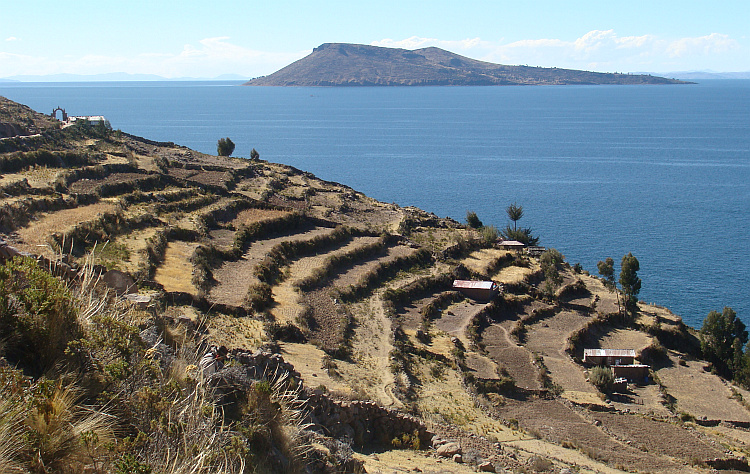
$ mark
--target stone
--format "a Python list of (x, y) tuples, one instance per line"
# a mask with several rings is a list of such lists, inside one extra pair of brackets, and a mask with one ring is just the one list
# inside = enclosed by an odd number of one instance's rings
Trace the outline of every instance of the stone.
[(437, 455), (441, 457), (451, 457), (456, 454), (461, 454), (461, 448), (459, 444), (455, 442), (451, 442), (445, 444), (441, 446), (437, 449)]
[(461, 454), (454, 454), (452, 458), (452, 460), (456, 463), (462, 464), (463, 462), (463, 458)]
[(484, 461), (477, 466), (478, 471), (481, 472), (489, 472), (493, 473), (496, 472), (495, 466), (490, 462), (488, 461)]
[(106, 284), (109, 288), (113, 289), (118, 296), (131, 293), (137, 293), (137, 287), (134, 279), (128, 274), (114, 269), (106, 272), (102, 277), (102, 282)]

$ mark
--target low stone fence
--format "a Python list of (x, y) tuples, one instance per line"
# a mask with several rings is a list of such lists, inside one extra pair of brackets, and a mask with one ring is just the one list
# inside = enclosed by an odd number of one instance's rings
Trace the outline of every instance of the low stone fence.
[(362, 446), (374, 443), (381, 443), (390, 445), (393, 440), (407, 434), (409, 438), (406, 444), (415, 442), (418, 437), (420, 447), (428, 447), (433, 434), (429, 432), (423, 423), (415, 417), (385, 408), (372, 401), (355, 401), (338, 400), (316, 390), (308, 395), (307, 405), (310, 412), (310, 420), (315, 426), (323, 429), (327, 435), (340, 439), (347, 439), (357, 445)]

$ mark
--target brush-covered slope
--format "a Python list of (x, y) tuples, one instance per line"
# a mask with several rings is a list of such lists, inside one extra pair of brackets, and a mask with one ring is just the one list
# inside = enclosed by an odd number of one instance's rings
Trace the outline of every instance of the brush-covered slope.
[(412, 50), (343, 43), (326, 43), (314, 49), (311, 54), (270, 75), (251, 80), (245, 85), (270, 86), (416, 86), (439, 85), (549, 85), (572, 84), (674, 84), (683, 82), (671, 79), (646, 75), (635, 75), (591, 72), (566, 69), (500, 65), (469, 58), (434, 47)]

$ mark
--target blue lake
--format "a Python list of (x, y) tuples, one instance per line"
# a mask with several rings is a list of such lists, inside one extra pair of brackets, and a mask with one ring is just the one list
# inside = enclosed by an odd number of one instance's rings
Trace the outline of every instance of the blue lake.
[(698, 85), (663, 86), (450, 87), (418, 88), (257, 88), (222, 82), (86, 83), (0, 83), (0, 94), (47, 114), (59, 105), (72, 115), (105, 115), (115, 128), (156, 140), (171, 141), (213, 154), (219, 137), (230, 137), (237, 145), (235, 156), (248, 156), (255, 147), (263, 159), (291, 165), (328, 180), (341, 182), (382, 201), (414, 206), (463, 221), (467, 210), (474, 210), (485, 224), (506, 226), (505, 207), (513, 201), (524, 207), (523, 226), (531, 227), (543, 245), (559, 249), (570, 261), (596, 273), (596, 262), (610, 256), (617, 262), (630, 251), (641, 261), (642, 299), (667, 306), (698, 328), (709, 310), (730, 306), (750, 324), (750, 266), (746, 260), (750, 246), (750, 81), (707, 81)]

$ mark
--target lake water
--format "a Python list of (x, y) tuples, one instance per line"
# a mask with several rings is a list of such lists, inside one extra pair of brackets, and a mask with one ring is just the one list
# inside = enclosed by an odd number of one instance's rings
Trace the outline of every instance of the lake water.
[(341, 182), (382, 201), (414, 206), (463, 221), (467, 210), (474, 210), (486, 225), (506, 226), (505, 206), (515, 201), (525, 209), (520, 225), (531, 227), (542, 245), (558, 248), (572, 264), (576, 261), (595, 274), (597, 261), (612, 256), (617, 263), (629, 251), (640, 260), (642, 284), (641, 299), (667, 306), (698, 328), (710, 310), (730, 306), (750, 324), (749, 265), (750, 238), (750, 81), (707, 81), (698, 85), (664, 86), (449, 87), (419, 88), (268, 88), (238, 87), (236, 83), (0, 83), (0, 94), (47, 114), (59, 105), (72, 115), (105, 115), (115, 128), (155, 140), (171, 141), (213, 154), (219, 137), (230, 137), (236, 144), (235, 156), (248, 156), (255, 147), (263, 159), (292, 165), (328, 180)]

